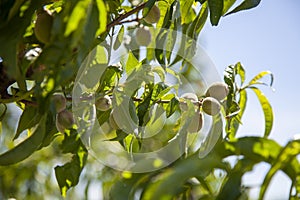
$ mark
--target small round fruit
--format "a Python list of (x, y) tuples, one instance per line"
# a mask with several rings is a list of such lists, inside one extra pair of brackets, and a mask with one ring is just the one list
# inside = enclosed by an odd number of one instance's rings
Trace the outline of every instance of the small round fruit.
[(206, 97), (202, 102), (202, 108), (205, 113), (209, 115), (213, 116), (219, 113), (221, 109), (221, 105), (218, 100), (212, 97)]
[(152, 37), (151, 33), (149, 29), (145, 27), (141, 27), (137, 29), (135, 35), (136, 37), (135, 38), (138, 45), (143, 46), (148, 46), (151, 42)]
[(52, 96), (52, 100), (54, 104), (56, 112), (58, 113), (66, 109), (66, 97), (65, 99), (64, 95), (60, 94), (55, 94)]
[(159, 21), (160, 17), (160, 12), (159, 8), (155, 5), (153, 5), (153, 6), (149, 12), (147, 14), (144, 19), (148, 24), (158, 23), (157, 22)]
[(101, 111), (106, 111), (110, 109), (112, 104), (111, 98), (107, 95), (104, 95), (106, 96), (100, 98), (96, 100), (95, 105), (96, 105), (96, 109), (100, 110)]
[(109, 118), (109, 123), (112, 129), (118, 130), (119, 128), (119, 127), (116, 122), (113, 116), (113, 114), (112, 112)]
[(50, 40), (50, 36), (53, 23), (53, 17), (49, 11), (45, 10), (42, 10), (37, 12), (37, 18), (35, 24), (34, 32), (36, 37), (40, 42), (44, 43), (48, 43)]
[(180, 101), (180, 104), (179, 105), (181, 110), (186, 111), (188, 110), (188, 108), (187, 104), (185, 100), (189, 100), (193, 103), (198, 102), (198, 98), (196, 94), (192, 93), (185, 93), (179, 98), (184, 99), (184, 101)]
[(207, 97), (212, 97), (220, 101), (224, 99), (228, 94), (229, 92), (228, 85), (222, 82), (218, 82), (214, 83), (207, 89), (206, 94)]
[(73, 127), (71, 126), (73, 126), (75, 122), (72, 112), (71, 112), (67, 110), (63, 110), (63, 111), (57, 114), (56, 119), (56, 126), (59, 131), (62, 132), (66, 129), (69, 129)]
[(188, 132), (191, 133), (195, 133), (200, 131), (203, 126), (203, 114), (199, 111), (197, 111), (191, 120), (191, 122), (188, 127)]

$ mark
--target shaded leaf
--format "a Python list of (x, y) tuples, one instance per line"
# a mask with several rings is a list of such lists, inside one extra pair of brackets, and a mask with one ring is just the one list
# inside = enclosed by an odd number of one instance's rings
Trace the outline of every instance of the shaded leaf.
[(261, 0), (244, 0), (243, 2), (231, 11), (225, 15), (228, 15), (244, 10), (250, 9), (255, 7), (258, 6)]
[(124, 35), (124, 26), (121, 26), (120, 30), (119, 31), (114, 44), (113, 49), (116, 50), (119, 48), (122, 43)]
[(199, 158), (204, 158), (207, 154), (211, 152), (215, 145), (222, 136), (223, 130), (223, 124), (222, 119), (220, 114), (213, 116), (212, 124), (209, 132), (202, 144), (199, 150)]
[(223, 0), (208, 0), (208, 2), (210, 13), (210, 18), (211, 24), (216, 26), (216, 24), (217, 26), (219, 21), (221, 16), (222, 16), (223, 6)]
[(33, 132), (32, 135), (27, 138), (19, 144), (12, 149), (7, 151), (4, 153), (0, 155), (0, 165), (9, 165), (17, 163), (25, 159), (31, 155), (38, 149), (42, 142), (45, 134), (46, 116), (44, 116), (46, 115), (42, 116), (39, 123), (36, 128)]
[(19, 120), (19, 121), (16, 133), (13, 139), (16, 140), (23, 131), (32, 127), (38, 123), (40, 119), (40, 116), (36, 107), (28, 106), (26, 106)]

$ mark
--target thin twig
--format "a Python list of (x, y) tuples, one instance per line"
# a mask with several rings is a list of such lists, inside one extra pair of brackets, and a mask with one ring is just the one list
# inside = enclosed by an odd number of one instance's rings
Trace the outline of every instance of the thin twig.
[(107, 24), (107, 28), (106, 26), (107, 30), (108, 30), (113, 27), (113, 26), (118, 25), (122, 23), (121, 21), (126, 18), (135, 13), (141, 10), (145, 7), (146, 3), (144, 3), (140, 5), (126, 13), (121, 15), (111, 22), (112, 23)]

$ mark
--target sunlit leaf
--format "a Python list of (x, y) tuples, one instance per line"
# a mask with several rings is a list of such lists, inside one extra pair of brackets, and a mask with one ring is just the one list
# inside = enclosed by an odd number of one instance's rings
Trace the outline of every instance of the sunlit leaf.
[(270, 84), (268, 85), (272, 86), (274, 78), (272, 73), (269, 71), (265, 71), (261, 72), (257, 75), (250, 81), (248, 85), (251, 85), (249, 86), (256, 84), (263, 84), (265, 83), (258, 81), (267, 75), (270, 75), (271, 81), (270, 79)]
[(265, 126), (264, 137), (268, 137), (271, 132), (273, 125), (273, 110), (268, 100), (264, 94), (257, 88), (253, 87), (250, 88), (255, 92), (255, 93), (257, 97), (258, 98), (263, 110), (265, 121)]
[(224, 5), (223, 9), (222, 14), (223, 15), (229, 10), (236, 1), (237, 0), (224, 0)]
[(238, 104), (239, 108), (237, 115), (236, 115), (231, 118), (230, 119), (226, 129), (228, 133), (229, 138), (235, 137), (236, 134), (241, 123), (242, 117), (244, 113), (246, 107), (247, 99), (247, 94), (246, 90), (241, 90), (239, 94), (239, 100)]
[(267, 189), (273, 177), (277, 171), (284, 168), (288, 165), (294, 165), (294, 169), (298, 169), (298, 174), (300, 171), (300, 167), (299, 163), (295, 157), (300, 154), (300, 140), (295, 140), (297, 141), (292, 141), (287, 144), (282, 150), (275, 161), (275, 162), (272, 163), (272, 167), (269, 170), (265, 177), (262, 185), (260, 191), (259, 199), (264, 199), (264, 196)]
[(181, 22), (182, 24), (189, 23), (193, 20), (190, 16), (193, 15), (193, 10), (192, 6), (194, 2), (194, 0), (180, 0), (180, 8), (181, 18)]
[(107, 15), (106, 6), (104, 2), (102, 1), (104, 0), (96, 0), (98, 10), (99, 14), (98, 19), (99, 24), (100, 24), (97, 31), (96, 30), (96, 35), (99, 35), (103, 33), (104, 31), (105, 33), (107, 22)]
[(78, 28), (80, 24), (81, 23), (86, 20), (87, 14), (88, 13), (87, 10), (88, 10), (90, 5), (92, 1), (90, 0), (84, 0), (77, 2), (77, 3), (71, 14), (67, 24), (66, 27), (66, 29), (64, 35), (67, 36), (68, 36)]
[(121, 27), (116, 38), (113, 48), (115, 50), (119, 48), (123, 41), (124, 33), (124, 26), (121, 26)]

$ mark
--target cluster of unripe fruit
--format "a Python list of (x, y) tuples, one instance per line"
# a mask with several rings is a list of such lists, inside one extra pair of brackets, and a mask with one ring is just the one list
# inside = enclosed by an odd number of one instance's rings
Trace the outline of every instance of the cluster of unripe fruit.
[[(183, 112), (188, 110), (187, 100), (191, 102), (192, 104), (197, 105), (197, 109), (195, 109), (195, 114), (192, 119), (189, 119), (191, 122), (188, 128), (188, 132), (196, 132), (200, 131), (203, 125), (203, 116), (202, 111), (208, 115), (212, 116), (216, 115), (220, 112), (221, 108), (221, 101), (226, 98), (229, 92), (228, 86), (224, 83), (219, 83), (219, 82), (211, 85), (207, 90), (204, 99), (199, 100), (196, 94), (192, 93), (187, 93), (183, 94), (180, 98), (180, 108)], [(66, 108), (66, 98), (61, 94), (56, 94), (52, 96), (52, 100), (55, 106), (56, 114), (56, 126), (58, 131), (63, 132), (67, 129), (72, 128), (75, 122), (72, 112), (68, 111)], [(97, 98), (95, 102), (95, 106), (97, 110), (105, 112), (112, 108), (112, 101), (110, 96), (104, 95), (103, 97)], [(111, 113), (109, 119), (109, 123), (112, 128), (116, 130), (119, 128), (113, 116), (113, 113)]]
[[(152, 35), (148, 27), (144, 26), (137, 28), (136, 32), (135, 33), (135, 39), (138, 45), (143, 46), (147, 46), (151, 43)], [(149, 24), (154, 24), (158, 22), (160, 18), (160, 11), (158, 7), (159, 6), (153, 5), (153, 7), (152, 7), (144, 18), (144, 21)]]
[(66, 106), (67, 102), (65, 97), (61, 94), (54, 94), (52, 97), (52, 101), (54, 104), (56, 113), (56, 127), (59, 132), (63, 133), (66, 130), (64, 129), (68, 129), (72, 128), (75, 122), (72, 112), (66, 109)]
[(203, 99), (199, 101), (198, 97), (193, 93), (186, 93), (181, 96), (181, 98), (180, 107), (182, 111), (186, 111), (188, 109), (186, 101), (187, 100), (191, 101), (191, 103), (198, 105), (198, 106), (195, 112), (196, 112), (188, 128), (188, 132), (196, 132), (200, 131), (203, 125), (203, 115), (200, 108), (201, 107), (203, 112), (207, 114), (212, 116), (216, 115), (220, 112), (221, 108), (221, 104), (220, 102), (224, 99), (225, 99), (229, 92), (228, 86), (225, 83), (217, 82), (213, 84), (207, 89), (207, 90)]

